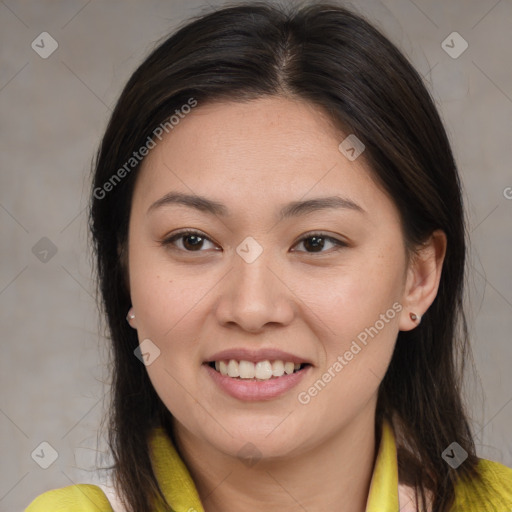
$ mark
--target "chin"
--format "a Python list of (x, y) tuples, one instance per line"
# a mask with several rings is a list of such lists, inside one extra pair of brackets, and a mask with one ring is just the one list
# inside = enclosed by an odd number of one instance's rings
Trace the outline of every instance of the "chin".
[[(233, 438), (223, 431), (223, 435), (219, 438), (213, 438), (209, 439), (209, 443), (218, 450), (232, 457), (262, 459), (268, 460), (290, 456), (295, 452), (301, 449), (302, 443), (306, 441), (301, 439), (294, 430), (292, 433), (289, 428), (279, 432), (279, 427), (272, 432), (272, 429), (264, 428), (257, 429), (253, 422), (245, 425), (241, 424), (237, 425), (239, 429), (238, 433), (228, 430), (233, 434)], [(273, 425), (278, 425), (278, 422)]]

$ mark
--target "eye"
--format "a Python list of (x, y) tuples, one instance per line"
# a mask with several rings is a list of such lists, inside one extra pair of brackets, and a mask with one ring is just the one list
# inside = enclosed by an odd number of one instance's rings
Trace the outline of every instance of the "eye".
[(312, 253), (324, 252), (324, 253), (329, 251), (321, 251), (324, 249), (326, 240), (329, 243), (333, 244), (336, 248), (335, 250), (338, 250), (343, 247), (347, 247), (349, 245), (342, 241), (332, 237), (320, 232), (316, 232), (314, 233), (309, 233), (301, 238), (296, 245), (303, 244), (305, 248), (310, 248)]
[[(161, 242), (162, 245), (167, 246), (173, 245), (178, 249), (187, 252), (202, 252), (205, 242), (209, 242), (214, 245), (210, 238), (198, 231), (192, 230), (184, 230), (175, 234)], [(326, 242), (332, 244), (338, 250), (343, 247), (348, 247), (347, 243), (320, 232), (309, 233), (301, 238), (295, 245), (303, 244), (307, 251), (300, 252), (317, 253), (324, 252)], [(176, 242), (181, 240), (181, 248)]]
[(192, 230), (185, 230), (175, 234), (161, 242), (165, 246), (172, 245), (176, 245), (174, 242), (183, 238), (182, 247), (177, 247), (178, 249), (183, 250), (187, 252), (201, 252), (201, 248), (203, 248), (204, 242), (207, 241), (211, 242), (211, 240), (202, 233), (198, 231)]

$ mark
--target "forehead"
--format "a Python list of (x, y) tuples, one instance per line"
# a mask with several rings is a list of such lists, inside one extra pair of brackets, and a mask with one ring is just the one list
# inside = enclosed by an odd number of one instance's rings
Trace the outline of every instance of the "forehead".
[(351, 161), (339, 151), (339, 145), (347, 135), (335, 127), (322, 109), (304, 101), (278, 97), (267, 97), (246, 102), (228, 102), (199, 105), (183, 118), (146, 157), (138, 176), (134, 201), (148, 202), (156, 200), (171, 190), (213, 197), (245, 209), (251, 206), (329, 195), (336, 193), (357, 201), (364, 209), (387, 199), (374, 182), (363, 156)]

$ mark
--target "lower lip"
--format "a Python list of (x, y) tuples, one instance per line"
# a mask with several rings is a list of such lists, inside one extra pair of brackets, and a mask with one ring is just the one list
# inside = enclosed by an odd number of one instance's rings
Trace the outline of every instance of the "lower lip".
[(205, 363), (203, 365), (215, 383), (225, 392), (231, 396), (240, 400), (251, 401), (270, 400), (279, 396), (285, 393), (297, 385), (309, 371), (312, 366), (307, 366), (303, 369), (295, 373), (267, 380), (236, 379), (223, 375)]

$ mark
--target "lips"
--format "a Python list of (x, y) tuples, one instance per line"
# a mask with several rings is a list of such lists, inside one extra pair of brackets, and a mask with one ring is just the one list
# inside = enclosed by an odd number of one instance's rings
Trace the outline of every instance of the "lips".
[(273, 400), (285, 395), (300, 383), (313, 369), (311, 365), (307, 364), (301, 369), (290, 374), (285, 374), (279, 377), (272, 377), (266, 380), (238, 378), (233, 378), (227, 375), (223, 375), (205, 362), (201, 366), (206, 375), (216, 384), (217, 389), (232, 397), (242, 401), (258, 401)]

